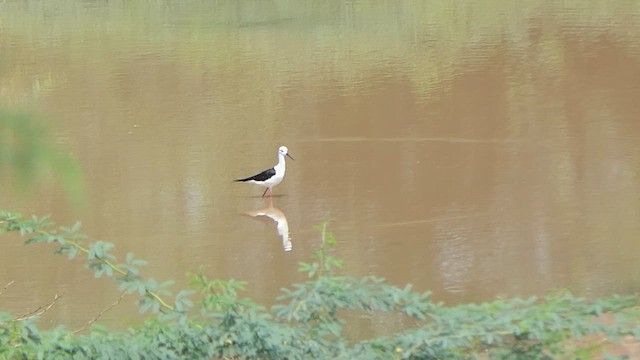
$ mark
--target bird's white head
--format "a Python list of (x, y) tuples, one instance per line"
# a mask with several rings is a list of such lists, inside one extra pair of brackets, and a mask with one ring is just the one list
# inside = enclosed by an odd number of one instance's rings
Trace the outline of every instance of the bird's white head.
[(280, 146), (278, 150), (279, 155), (287, 156), (293, 160), (294, 160), (288, 153), (288, 148), (285, 146)]

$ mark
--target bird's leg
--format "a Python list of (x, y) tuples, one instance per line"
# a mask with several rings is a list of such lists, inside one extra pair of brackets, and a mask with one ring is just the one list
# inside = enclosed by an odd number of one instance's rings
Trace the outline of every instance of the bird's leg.
[(262, 197), (264, 197), (268, 190), (269, 192), (270, 188), (267, 188), (263, 194), (262, 193)]

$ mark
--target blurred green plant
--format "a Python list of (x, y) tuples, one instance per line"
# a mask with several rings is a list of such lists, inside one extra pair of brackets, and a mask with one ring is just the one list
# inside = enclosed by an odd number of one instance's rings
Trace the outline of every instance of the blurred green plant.
[[(43, 123), (35, 116), (25, 112), (0, 110), (0, 182), (6, 185), (0, 187), (0, 195), (7, 192), (9, 187), (24, 192), (30, 189), (48, 175), (54, 175), (61, 183), (70, 199), (76, 203), (82, 200), (84, 191), (81, 171), (77, 161), (60, 150), (50, 139)], [(12, 184), (6, 187), (7, 183)]]
[[(121, 263), (113, 253), (113, 245), (102, 241), (87, 244), (78, 224), (71, 227), (57, 227), (47, 218), (24, 219), (20, 214), (0, 212), (0, 234), (14, 232), (26, 237), (26, 244), (49, 243), (56, 245), (55, 253), (73, 258), (81, 255), (97, 277), (106, 276), (118, 283), (124, 292), (139, 295), (140, 312), (150, 311), (156, 315), (144, 323), (125, 332), (112, 332), (95, 323), (88, 334), (81, 335), (61, 327), (44, 331), (37, 328), (34, 317), (18, 318), (0, 312), (0, 358), (149, 359), (473, 359), (524, 359), (591, 358), (626, 335), (640, 340), (638, 321), (640, 300), (638, 296), (618, 296), (590, 302), (563, 292), (542, 298), (498, 300), (483, 304), (468, 304), (450, 307), (431, 301), (430, 294), (413, 292), (410, 287), (400, 288), (388, 285), (383, 279), (372, 277), (358, 278), (338, 275), (342, 262), (330, 254), (336, 240), (323, 224), (320, 228), (321, 244), (309, 263), (301, 263), (299, 270), (308, 275), (308, 280), (284, 290), (278, 304), (268, 309), (238, 295), (247, 285), (240, 281), (211, 279), (201, 274), (192, 274), (191, 284), (197, 291), (183, 290), (174, 297), (168, 288), (171, 282), (160, 282), (142, 277), (140, 267), (146, 263), (129, 253)], [(350, 343), (342, 333), (345, 323), (345, 312), (360, 311), (372, 317), (382, 312), (413, 318), (414, 326), (391, 335)], [(195, 312), (192, 297), (199, 295), (200, 312)], [(577, 341), (596, 334), (599, 340), (588, 340), (582, 345)], [(601, 321), (604, 314), (612, 316), (616, 321)]]

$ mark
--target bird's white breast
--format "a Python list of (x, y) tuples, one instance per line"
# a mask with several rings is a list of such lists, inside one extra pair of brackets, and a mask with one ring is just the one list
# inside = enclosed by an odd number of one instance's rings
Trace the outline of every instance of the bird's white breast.
[(279, 164), (274, 167), (274, 169), (276, 173), (274, 176), (269, 179), (265, 181), (265, 186), (270, 187), (277, 185), (283, 180), (285, 173), (285, 167)]

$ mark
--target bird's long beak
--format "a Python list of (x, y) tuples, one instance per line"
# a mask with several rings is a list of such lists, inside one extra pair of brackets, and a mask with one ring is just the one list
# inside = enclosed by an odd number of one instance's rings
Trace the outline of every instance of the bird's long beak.
[(290, 159), (295, 161), (296, 160), (287, 153), (286, 156), (288, 156)]

